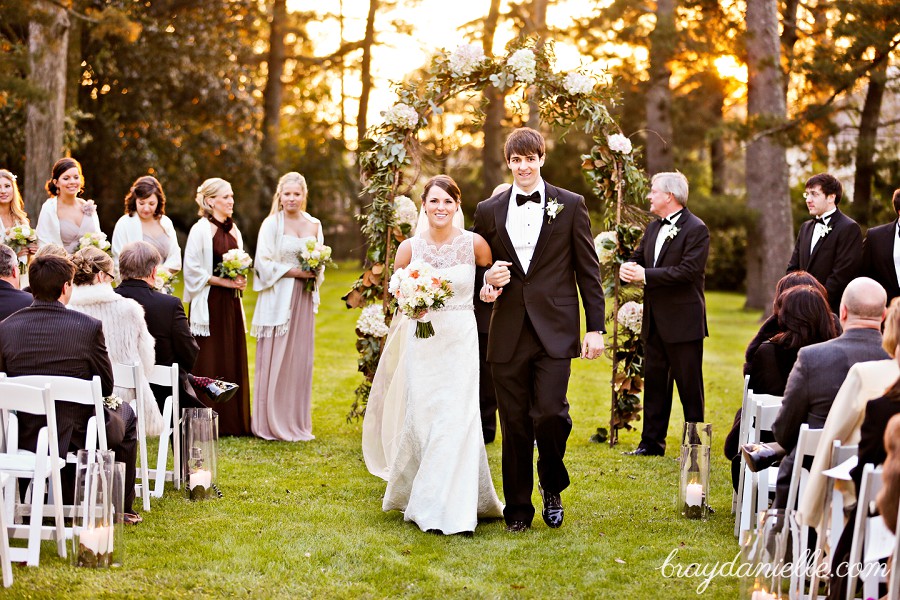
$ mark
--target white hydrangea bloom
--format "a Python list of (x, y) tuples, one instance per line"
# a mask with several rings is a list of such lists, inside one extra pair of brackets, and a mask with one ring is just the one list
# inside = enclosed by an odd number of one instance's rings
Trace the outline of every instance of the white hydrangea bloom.
[(409, 224), (412, 228), (417, 224), (418, 214), (418, 210), (414, 202), (408, 196), (402, 195), (395, 197), (393, 205), (394, 219), (397, 224)]
[(522, 48), (513, 53), (507, 61), (507, 64), (514, 74), (517, 80), (526, 83), (532, 83), (536, 76), (536, 60), (533, 50)]
[(595, 247), (599, 260), (601, 264), (610, 264), (615, 256), (617, 245), (617, 235), (615, 231), (606, 231), (599, 234), (595, 237)]
[(643, 310), (643, 304), (632, 301), (628, 301), (618, 311), (617, 319), (618, 323), (635, 334), (641, 333)]
[(389, 331), (389, 327), (385, 324), (384, 315), (381, 305), (376, 303), (368, 305), (362, 309), (362, 313), (358, 319), (355, 327), (363, 334), (378, 338), (386, 336)]
[(465, 44), (456, 48), (449, 58), (449, 62), (452, 73), (454, 77), (465, 77), (471, 74), (486, 58), (482, 47), (477, 44)]
[(567, 92), (572, 95), (577, 95), (588, 94), (592, 92), (594, 87), (595, 82), (594, 79), (589, 76), (575, 72), (571, 72), (566, 75), (563, 82), (563, 85)]
[(624, 154), (630, 154), (632, 151), (632, 144), (629, 138), (619, 133), (608, 136), (608, 141), (609, 147), (612, 151)]
[(403, 129), (413, 129), (419, 124), (419, 116), (415, 109), (404, 103), (397, 103), (388, 110), (382, 113), (387, 123)]

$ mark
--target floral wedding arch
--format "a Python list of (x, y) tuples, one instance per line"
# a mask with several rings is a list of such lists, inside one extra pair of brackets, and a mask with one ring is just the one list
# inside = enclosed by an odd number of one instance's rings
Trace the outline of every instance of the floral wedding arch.
[(462, 93), (477, 92), (489, 86), (538, 99), (541, 120), (561, 131), (561, 138), (576, 125), (592, 137), (594, 144), (590, 154), (582, 157), (582, 169), (601, 205), (601, 220), (605, 232), (597, 236), (597, 249), (602, 265), (604, 288), (614, 316), (609, 351), (613, 367), (610, 433), (599, 427), (598, 438), (616, 443), (618, 429), (631, 429), (630, 422), (637, 419), (641, 407), (639, 394), (643, 388), (643, 359), (639, 341), (640, 321), (640, 290), (619, 287), (618, 268), (630, 255), (640, 235), (644, 213), (639, 208), (646, 194), (646, 178), (637, 164), (630, 140), (622, 134), (608, 110), (614, 101), (614, 89), (592, 75), (581, 72), (560, 73), (553, 71), (552, 45), (531, 37), (512, 44), (506, 57), (488, 58), (477, 44), (462, 45), (452, 52), (441, 51), (433, 58), (426, 78), (398, 85), (396, 103), (383, 114), (383, 123), (369, 130), (369, 136), (360, 142), (359, 155), (363, 192), (373, 199), (367, 214), (361, 215), (362, 231), (367, 241), (366, 268), (344, 299), (349, 308), (363, 308), (357, 323), (358, 368), (365, 378), (358, 388), (349, 418), (362, 416), (393, 309), (387, 287), (397, 246), (410, 235), (418, 214), (414, 203), (406, 196), (416, 180), (406, 182), (404, 169), (418, 163), (417, 133), (431, 117), (441, 114), (443, 102)]

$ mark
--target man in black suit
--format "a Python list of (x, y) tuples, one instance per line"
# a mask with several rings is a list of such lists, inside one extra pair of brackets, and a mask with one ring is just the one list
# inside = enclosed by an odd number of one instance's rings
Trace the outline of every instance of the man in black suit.
[[(489, 243), (495, 263), (485, 276), (485, 282), (503, 290), (494, 304), (489, 331), (488, 350), (499, 409), (502, 438), (503, 485), (505, 500), (504, 516), (509, 532), (521, 532), (529, 529), (535, 512), (532, 504), (534, 444), (538, 449), (537, 469), (543, 504), (542, 518), (550, 528), (560, 527), (564, 519), (560, 494), (570, 483), (563, 459), (572, 424), (566, 396), (572, 357), (597, 358), (602, 354), (605, 312), (598, 260), (592, 238), (588, 211), (583, 197), (545, 182), (539, 173), (545, 159), (545, 141), (534, 129), (522, 128), (514, 131), (507, 140), (503, 151), (514, 180), (513, 187), (477, 204), (473, 229)], [(579, 291), (586, 311), (587, 333), (580, 344)]]
[(842, 185), (838, 179), (827, 173), (820, 173), (807, 180), (804, 195), (809, 213), (814, 217), (801, 225), (796, 243), (786, 273), (801, 270), (811, 273), (827, 289), (829, 305), (834, 313), (838, 313), (843, 292), (848, 283), (858, 275), (861, 266), (863, 246), (860, 228), (855, 221), (841, 212), (838, 207), (842, 196)]
[(703, 342), (708, 333), (705, 305), (705, 268), (709, 252), (709, 231), (703, 222), (686, 208), (689, 190), (687, 179), (680, 172), (663, 172), (653, 176), (649, 195), (650, 209), (659, 219), (649, 224), (631, 259), (620, 268), (620, 278), (627, 283), (644, 282), (643, 318), (641, 335), (645, 354), (644, 424), (641, 441), (637, 448), (628, 455), (664, 456), (668, 427), (673, 399), (673, 384), (677, 385), (686, 422), (704, 422), (704, 389), (702, 369)]
[(0, 244), (0, 322), (16, 311), (31, 305), (33, 299), (31, 295), (18, 289), (20, 280), (17, 257), (13, 250), (4, 245)]
[[(900, 295), (900, 239), (900, 219), (896, 219), (889, 223), (871, 228), (867, 232), (863, 245), (862, 274), (875, 280), (883, 286), (887, 294), (888, 306), (892, 299)], [(895, 211), (900, 215), (900, 188), (893, 192), (892, 204)]]
[[(170, 365), (177, 363), (179, 367), (180, 393), (180, 404), (182, 408), (203, 408), (188, 380), (188, 373), (193, 368), (199, 349), (190, 331), (189, 323), (182, 304), (179, 298), (155, 291), (154, 286), (157, 268), (161, 262), (159, 252), (148, 242), (138, 241), (124, 246), (119, 257), (119, 270), (122, 283), (114, 290), (121, 296), (135, 300), (143, 307), (148, 329), (155, 340), (155, 362), (159, 365)], [(168, 387), (150, 385), (161, 411), (170, 392)]]
[[(88, 379), (99, 375), (104, 396), (113, 393), (113, 374), (105, 343), (101, 321), (66, 307), (72, 292), (75, 267), (66, 257), (36, 256), (29, 268), (29, 279), (34, 300), (31, 306), (20, 310), (0, 323), (0, 369), (10, 377), (28, 375), (52, 375)], [(140, 522), (133, 510), (137, 438), (135, 413), (126, 402), (117, 411), (105, 410), (108, 447), (115, 452), (116, 460), (125, 464), (125, 512), (134, 516), (126, 518), (126, 522)], [(88, 420), (94, 415), (94, 406), (65, 402), (55, 402), (60, 456), (85, 447)], [(21, 448), (34, 451), (39, 430), (47, 424), (41, 416), (19, 415), (19, 442)], [(63, 493), (65, 502), (72, 503), (74, 491), (74, 468), (70, 465), (63, 469)]]

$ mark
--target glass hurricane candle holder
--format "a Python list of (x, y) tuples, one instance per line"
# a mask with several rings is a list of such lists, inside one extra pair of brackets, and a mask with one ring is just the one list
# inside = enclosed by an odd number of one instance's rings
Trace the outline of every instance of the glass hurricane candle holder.
[(211, 408), (189, 408), (183, 410), (182, 431), (183, 482), (186, 496), (192, 500), (201, 500), (218, 497), (217, 483), (217, 461), (218, 415)]
[(122, 564), (122, 518), (124, 483), (124, 469), (116, 467), (114, 451), (79, 450), (77, 454), (71, 562), (75, 566), (94, 568), (102, 568)]

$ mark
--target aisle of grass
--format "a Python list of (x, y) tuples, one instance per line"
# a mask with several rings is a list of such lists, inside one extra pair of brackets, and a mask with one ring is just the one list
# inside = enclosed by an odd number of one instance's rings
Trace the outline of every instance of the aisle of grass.
[[(573, 484), (563, 495), (566, 511), (565, 525), (557, 531), (546, 528), (538, 515), (533, 530), (521, 535), (507, 535), (501, 522), (481, 523), (473, 537), (424, 534), (397, 514), (380, 511), (384, 483), (366, 472), (360, 452), (361, 422), (345, 421), (357, 381), (354, 324), (358, 312), (345, 310), (339, 299), (357, 273), (351, 266), (330, 274), (323, 293), (323, 303), (317, 319), (313, 413), (315, 440), (304, 444), (228, 438), (220, 442), (220, 482), (224, 499), (192, 504), (172, 489), (144, 515), (144, 523), (126, 531), (127, 556), (124, 568), (105, 572), (71, 568), (44, 543), (40, 568), (15, 567), (15, 585), (2, 597), (284, 597), (347, 598), (418, 597), (503, 598), (562, 597), (697, 598), (698, 579), (665, 578), (659, 568), (675, 548), (678, 563), (730, 561), (738, 548), (732, 532), (730, 477), (719, 448), (740, 401), (742, 349), (755, 330), (758, 315), (741, 311), (743, 297), (731, 294), (708, 294), (711, 331), (704, 357), (708, 417), (714, 425), (712, 504), (716, 511), (709, 522), (683, 521), (673, 515), (678, 471), (673, 449), (667, 458), (635, 458), (621, 455), (640, 441), (638, 432), (623, 433), (620, 447), (592, 444), (588, 437), (608, 420), (609, 361), (575, 361), (569, 394), (574, 424), (566, 458)], [(702, 598), (735, 598), (737, 580), (720, 578), (712, 581)], [(494, 480), (500, 490), (500, 446), (495, 443), (487, 447)], [(680, 405), (676, 402), (668, 441), (670, 449), (676, 448), (681, 427)], [(255, 296), (249, 292), (244, 298), (249, 320)], [(255, 347), (250, 341), (251, 369)]]

